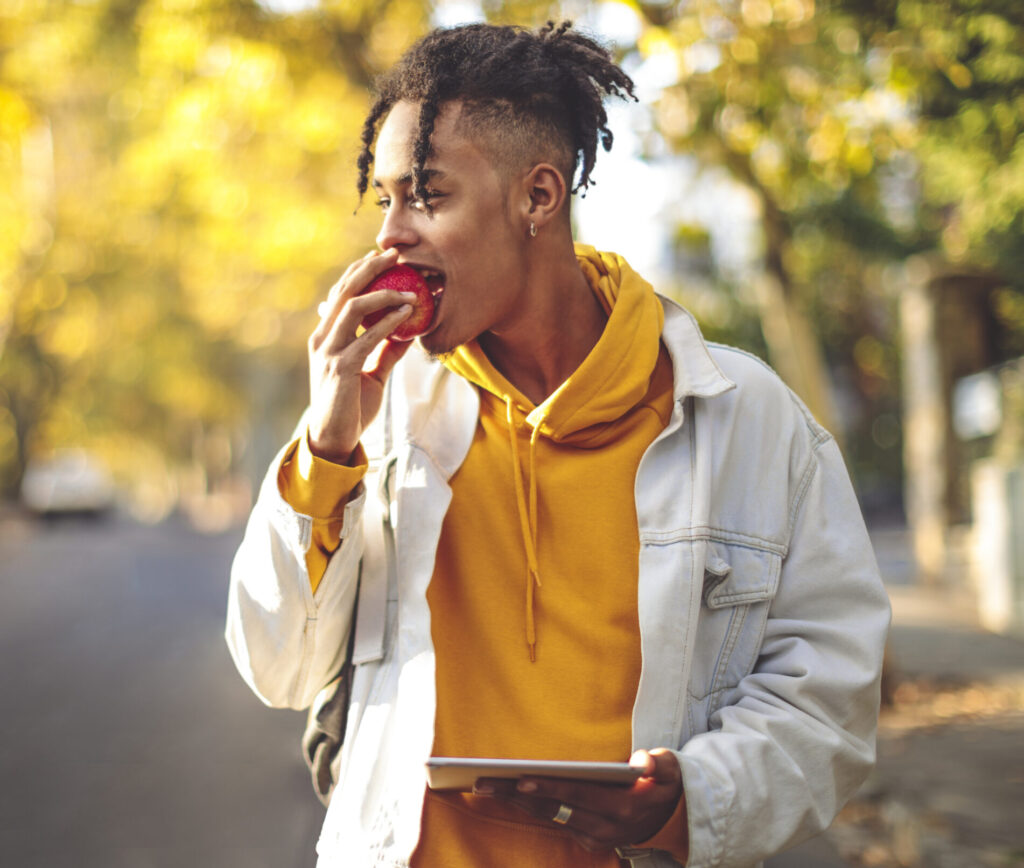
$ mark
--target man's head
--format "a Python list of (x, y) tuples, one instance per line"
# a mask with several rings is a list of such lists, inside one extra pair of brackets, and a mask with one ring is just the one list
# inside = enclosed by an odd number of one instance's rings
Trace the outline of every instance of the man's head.
[[(400, 101), (419, 105), (418, 133), (413, 149), (413, 193), (423, 199), (428, 183), (424, 166), (431, 153), (431, 138), (439, 111), (448, 103), (460, 103), (459, 132), (471, 134), (490, 155), (496, 168), (510, 175), (541, 161), (555, 165), (572, 191), (589, 186), (599, 141), (607, 151), (613, 142), (602, 100), (605, 95), (633, 96), (633, 82), (614, 62), (609, 52), (595, 41), (571, 29), (569, 21), (556, 26), (551, 22), (536, 32), (517, 27), (479, 24), (433, 31), (409, 49), (395, 67), (378, 82), (378, 95), (362, 130), (363, 149), (358, 158), (360, 196), (366, 191), (373, 157), (372, 149), (380, 120)], [(577, 168), (580, 176), (573, 186)]]
[(604, 93), (632, 93), (632, 83), (598, 44), (569, 30), (567, 24), (533, 33), (519, 28), (478, 25), (432, 32), (412, 48), (380, 84), (380, 92), (363, 130), (364, 149), (359, 160), (361, 194), (372, 183), (383, 212), (377, 243), (381, 250), (398, 250), (399, 260), (424, 273), (435, 297), (435, 313), (431, 328), (418, 340), (429, 353), (443, 353), (482, 335), (533, 335), (565, 278), (567, 263), (577, 277), (567, 203), (578, 159), (581, 163), (577, 188), (588, 184), (599, 139), (607, 149), (612, 144), (602, 104)]

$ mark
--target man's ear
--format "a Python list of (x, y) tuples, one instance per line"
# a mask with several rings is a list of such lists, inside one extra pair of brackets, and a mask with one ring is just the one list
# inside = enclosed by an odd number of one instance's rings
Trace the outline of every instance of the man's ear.
[(523, 200), (526, 211), (524, 218), (527, 229), (532, 222), (539, 230), (561, 215), (567, 204), (568, 190), (564, 178), (559, 170), (549, 163), (538, 163), (528, 172), (523, 181), (523, 188), (525, 195)]

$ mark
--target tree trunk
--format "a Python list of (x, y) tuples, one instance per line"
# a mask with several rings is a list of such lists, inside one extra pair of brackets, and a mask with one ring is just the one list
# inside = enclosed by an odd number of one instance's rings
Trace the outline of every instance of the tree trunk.
[(942, 362), (934, 297), (928, 267), (908, 269), (908, 280), (900, 295), (900, 323), (903, 365), (902, 377), (904, 445), (905, 504), (919, 578), (929, 584), (941, 580), (946, 561), (945, 537), (948, 525), (947, 502), (947, 435), (948, 423), (947, 402), (942, 373)]
[(830, 393), (830, 379), (820, 344), (808, 320), (792, 301), (792, 297), (784, 291), (781, 283), (775, 275), (766, 272), (758, 283), (757, 296), (760, 321), (772, 364), (782, 378), (804, 402), (817, 420), (836, 437), (841, 446), (843, 438)]

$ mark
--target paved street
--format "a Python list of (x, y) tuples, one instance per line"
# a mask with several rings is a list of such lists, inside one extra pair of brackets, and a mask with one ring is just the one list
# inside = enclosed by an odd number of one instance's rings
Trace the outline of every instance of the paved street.
[(239, 534), (207, 537), (170, 523), (153, 529), (117, 521), (51, 524), (8, 523), (0, 526), (0, 688), (3, 698), (0, 741), (0, 866), (31, 868), (309, 868), (323, 811), (311, 791), (297, 748), (303, 715), (264, 708), (235, 674), (222, 637), (227, 570)]

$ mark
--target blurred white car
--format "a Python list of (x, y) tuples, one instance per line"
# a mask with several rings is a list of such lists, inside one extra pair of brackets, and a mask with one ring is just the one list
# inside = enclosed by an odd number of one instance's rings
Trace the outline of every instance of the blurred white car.
[(31, 511), (42, 514), (75, 513), (99, 514), (111, 510), (115, 501), (115, 487), (110, 473), (98, 459), (83, 450), (66, 450), (58, 452), (51, 457), (30, 461), (23, 477), (21, 489), (22, 502)]

